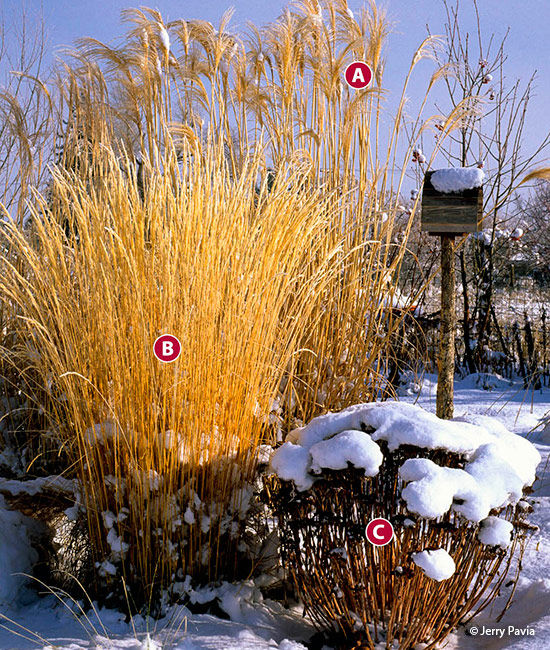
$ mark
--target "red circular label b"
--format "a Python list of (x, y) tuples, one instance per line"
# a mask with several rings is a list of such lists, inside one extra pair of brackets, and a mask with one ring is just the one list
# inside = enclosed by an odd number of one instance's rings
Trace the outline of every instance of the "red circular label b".
[(153, 348), (154, 355), (162, 362), (168, 363), (176, 360), (181, 355), (181, 343), (175, 336), (168, 334), (159, 336), (155, 341)]
[(369, 86), (372, 80), (373, 74), (371, 69), (368, 64), (360, 61), (355, 61), (347, 66), (345, 72), (345, 80), (350, 87), (356, 89), (363, 89)]
[(394, 530), (391, 522), (384, 518), (378, 518), (370, 521), (366, 528), (366, 536), (368, 541), (374, 545), (381, 546), (388, 544), (393, 538), (394, 534)]

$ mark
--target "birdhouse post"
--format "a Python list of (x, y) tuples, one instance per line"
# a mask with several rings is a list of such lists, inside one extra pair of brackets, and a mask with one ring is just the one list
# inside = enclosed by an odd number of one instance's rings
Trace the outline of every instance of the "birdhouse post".
[(454, 413), (455, 332), (456, 326), (454, 240), (456, 236), (481, 230), (483, 198), (482, 190), (483, 172), (476, 168), (459, 168), (432, 171), (426, 172), (423, 189), (422, 204), (421, 229), (441, 238), (441, 288), (440, 339), (438, 359), (438, 379), (436, 399), (436, 411), (438, 418), (451, 419)]

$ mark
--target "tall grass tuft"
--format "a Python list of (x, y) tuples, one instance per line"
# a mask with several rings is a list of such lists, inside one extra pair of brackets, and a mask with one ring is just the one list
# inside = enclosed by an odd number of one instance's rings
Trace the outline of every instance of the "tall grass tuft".
[[(353, 18), (344, 2), (304, 2), (292, 3), (277, 22), (239, 37), (229, 31), (227, 14), (217, 29), (203, 21), (165, 21), (151, 8), (122, 12), (130, 30), (120, 48), (83, 38), (59, 68), (51, 86), (41, 86), (52, 104), (52, 128), (62, 136), (49, 183), (36, 186), (29, 205), (30, 228), (7, 209), (1, 233), (3, 254), (0, 293), (2, 309), (13, 314), (3, 353), (41, 404), (59, 438), (68, 469), (82, 481), (82, 510), (87, 518), (99, 576), (109, 583), (122, 574), (138, 599), (188, 573), (203, 581), (236, 575), (247, 506), (250, 502), (259, 443), (276, 435), (268, 425), (276, 398), (282, 406), (280, 427), (288, 428), (319, 413), (376, 397), (385, 382), (392, 339), (402, 317), (391, 309), (414, 209), (397, 240), (393, 221), (401, 214), (400, 191), (412, 147), (427, 124), (420, 118), (404, 129), (405, 90), (416, 62), (430, 53), (432, 38), (414, 53), (395, 120), (384, 129), (383, 52), (389, 24), (373, 2)], [(366, 59), (375, 72), (373, 87), (354, 92), (342, 81), (345, 66), (354, 59)], [(183, 355), (173, 364), (161, 364), (153, 355), (153, 342), (162, 332), (178, 336)], [(448, 120), (449, 131), (472, 104), (457, 108)]]
[[(21, 268), (6, 259), (2, 291), (20, 309), (19, 346), (13, 351), (50, 389), (54, 418), (84, 486), (84, 501), (96, 550), (113, 561), (126, 556), (137, 576), (126, 576), (131, 584), (139, 576), (149, 586), (156, 571), (160, 580), (179, 569), (213, 578), (218, 572), (220, 535), (216, 528), (236, 539), (235, 527), (247, 496), (237, 491), (250, 482), (263, 424), (258, 414), (265, 411), (295, 348), (301, 322), (315, 306), (315, 292), (322, 292), (333, 274), (332, 260), (342, 249), (325, 250), (325, 230), (329, 228), (330, 202), (316, 190), (297, 192), (286, 189), (293, 173), (272, 188), (267, 202), (265, 187), (256, 193), (258, 162), (251, 159), (238, 179), (230, 178), (223, 158), (215, 160), (212, 151), (188, 165), (179, 166), (173, 149), (162, 159), (162, 169), (147, 166), (148, 190), (142, 203), (133, 171), (104, 150), (93, 181), (86, 183), (72, 172), (56, 172), (53, 183), (56, 215), (40, 197), (33, 208), (33, 242), (12, 223), (4, 229), (4, 241)], [(178, 335), (183, 353), (176, 363), (163, 365), (153, 355), (153, 341), (163, 332)], [(57, 216), (69, 217), (72, 232), (69, 236)]]

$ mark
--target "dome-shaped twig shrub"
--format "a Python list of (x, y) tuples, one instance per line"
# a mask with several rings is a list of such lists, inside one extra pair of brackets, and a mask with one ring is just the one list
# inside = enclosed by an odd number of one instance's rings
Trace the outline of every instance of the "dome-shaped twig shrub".
[[(516, 550), (522, 554), (527, 531), (525, 503), (520, 501), (525, 485), (532, 483), (539, 455), (531, 444), (488, 418), (478, 418), (478, 424), (443, 421), (415, 406), (387, 402), (363, 405), (314, 419), (308, 426), (291, 433), (286, 443), (273, 454), (271, 465), (281, 480), (274, 480), (267, 491), (279, 523), (281, 558), (309, 613), (320, 628), (332, 630), (343, 649), (358, 646), (373, 649), (378, 643), (407, 650), (422, 642), (433, 648), (468, 614), (489, 604), (498, 594)], [(380, 516), (391, 520), (396, 535), (386, 546), (373, 546), (364, 536), (368, 522)]]

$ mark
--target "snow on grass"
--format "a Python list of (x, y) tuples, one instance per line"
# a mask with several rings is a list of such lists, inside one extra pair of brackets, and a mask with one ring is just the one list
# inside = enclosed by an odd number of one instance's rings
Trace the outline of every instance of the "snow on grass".
[(298, 490), (303, 491), (309, 489), (313, 484), (313, 478), (308, 474), (311, 467), (311, 456), (308, 449), (304, 447), (288, 441), (283, 444), (273, 455), (271, 459), (271, 469), (283, 480), (294, 482)]
[(430, 459), (407, 459), (400, 470), (400, 477), (409, 484), (403, 490), (402, 495), (406, 502), (408, 510), (428, 519), (437, 518), (452, 508), (455, 499), (469, 505), (465, 510), (463, 506), (455, 507), (469, 519), (480, 520), (488, 513), (490, 507), (482, 492), (478, 493), (474, 479), (459, 469), (440, 467)]
[(428, 577), (437, 581), (445, 580), (451, 577), (454, 573), (456, 568), (454, 560), (445, 549), (429, 549), (417, 553), (413, 553), (411, 557), (413, 561)]
[(437, 170), (432, 173), (430, 180), (433, 187), (438, 191), (444, 193), (455, 193), (479, 187), (482, 185), (484, 178), (484, 172), (475, 166), (474, 168), (450, 168)]
[(164, 26), (159, 22), (158, 24), (160, 41), (165, 51), (168, 52), (170, 51), (170, 38), (168, 33)]
[(400, 475), (408, 484), (404, 489), (402, 495), (406, 502), (409, 510), (427, 518), (436, 518), (451, 509), (461, 514), (470, 521), (478, 522), (488, 516), (490, 510), (517, 503), (521, 499), (524, 487), (533, 483), (535, 479), (535, 471), (541, 456), (529, 442), (531, 449), (523, 456), (518, 456), (517, 462), (514, 466), (495, 444), (480, 445), (463, 469), (441, 467), (429, 459), (408, 459), (401, 468)]
[(439, 419), (436, 415), (425, 410), (414, 404), (387, 401), (355, 405), (337, 413), (330, 413), (315, 418), (306, 426), (293, 431), (288, 435), (287, 440), (308, 449), (318, 442), (346, 430), (368, 431), (373, 441), (383, 440), (387, 442), (389, 450), (393, 451), (403, 445), (411, 445), (427, 449), (445, 449), (452, 452), (468, 454), (473, 452), (482, 444), (495, 442), (499, 436), (503, 437), (503, 445), (512, 444), (518, 448), (527, 448), (525, 442), (501, 428), (494, 427), (488, 430), (483, 426)]

